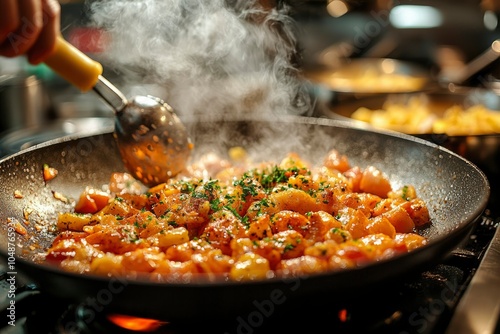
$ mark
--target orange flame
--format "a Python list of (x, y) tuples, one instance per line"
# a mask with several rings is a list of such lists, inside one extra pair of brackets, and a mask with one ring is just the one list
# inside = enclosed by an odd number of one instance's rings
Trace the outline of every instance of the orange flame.
[(347, 309), (341, 309), (338, 314), (339, 320), (342, 322), (347, 322), (348, 318), (348, 313)]
[(136, 317), (132, 316), (116, 314), (112, 314), (108, 316), (108, 320), (114, 324), (122, 328), (133, 331), (144, 332), (151, 332), (155, 331), (159, 328), (168, 323), (166, 322), (154, 319)]

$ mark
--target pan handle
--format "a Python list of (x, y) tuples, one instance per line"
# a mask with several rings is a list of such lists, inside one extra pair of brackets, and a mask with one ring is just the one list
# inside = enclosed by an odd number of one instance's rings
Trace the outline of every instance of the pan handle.
[(59, 36), (56, 41), (54, 52), (43, 62), (63, 78), (84, 92), (88, 91), (94, 87), (103, 71), (102, 65), (98, 62), (93, 60), (68, 42), (61, 36)]

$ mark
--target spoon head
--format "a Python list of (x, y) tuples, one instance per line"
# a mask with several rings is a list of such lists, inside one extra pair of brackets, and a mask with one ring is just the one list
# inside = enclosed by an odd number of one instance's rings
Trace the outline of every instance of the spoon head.
[(193, 147), (185, 127), (169, 105), (160, 99), (152, 96), (136, 96), (130, 100), (124, 109), (116, 113), (115, 136), (125, 166), (134, 177), (146, 185), (151, 186), (165, 182), (180, 172), (185, 168)]

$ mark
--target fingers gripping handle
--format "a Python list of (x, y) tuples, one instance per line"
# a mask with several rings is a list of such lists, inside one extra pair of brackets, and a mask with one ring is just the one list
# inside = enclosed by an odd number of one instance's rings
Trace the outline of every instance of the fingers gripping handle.
[(45, 64), (49, 66), (53, 70), (63, 78), (84, 92), (88, 91), (94, 87), (103, 71), (102, 65), (99, 63), (93, 60), (61, 37), (58, 36), (54, 52), (45, 60)]

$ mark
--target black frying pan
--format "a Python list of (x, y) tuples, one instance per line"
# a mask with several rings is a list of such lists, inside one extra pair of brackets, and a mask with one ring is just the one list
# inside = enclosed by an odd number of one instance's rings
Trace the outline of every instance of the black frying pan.
[[(202, 280), (188, 283), (178, 282), (153, 283), (142, 280), (126, 280), (68, 273), (49, 265), (37, 262), (37, 254), (50, 244), (54, 236), (36, 231), (35, 224), (51, 224), (59, 211), (71, 209), (70, 205), (54, 198), (55, 191), (75, 200), (87, 185), (99, 187), (107, 183), (112, 172), (125, 170), (110, 132), (87, 136), (60, 139), (28, 149), (0, 161), (0, 247), (2, 256), (7, 257), (7, 220), (14, 218), (23, 222), (23, 211), (32, 209), (27, 237), (17, 236), (16, 269), (33, 279), (43, 291), (58, 297), (86, 303), (98, 312), (102, 310), (167, 319), (189, 319), (202, 316), (217, 316), (255, 309), (256, 302), (267, 301), (276, 303), (304, 296), (333, 296), (337, 299), (374, 288), (378, 284), (424, 268), (440, 260), (464, 240), (487, 204), (490, 188), (485, 175), (475, 166), (452, 152), (431, 143), (405, 135), (371, 131), (353, 128), (347, 123), (324, 119), (285, 117), (268, 119), (248, 118), (244, 120), (225, 116), (224, 120), (212, 121), (204, 120), (186, 121), (199, 154), (215, 149), (222, 152), (235, 145), (245, 146), (257, 159), (281, 159), (287, 151), (297, 151), (312, 162), (320, 162), (326, 152), (332, 147), (349, 156), (352, 164), (361, 166), (374, 165), (387, 173), (396, 188), (406, 184), (413, 184), (430, 209), (433, 225), (421, 232), (430, 238), (429, 244), (413, 252), (355, 269), (321, 274), (289, 280), (273, 279), (265, 281), (243, 283), (219, 281), (213, 282)], [(59, 175), (45, 185), (41, 172), (45, 163), (59, 170)], [(13, 194), (17, 189), (25, 196), (17, 200)]]

